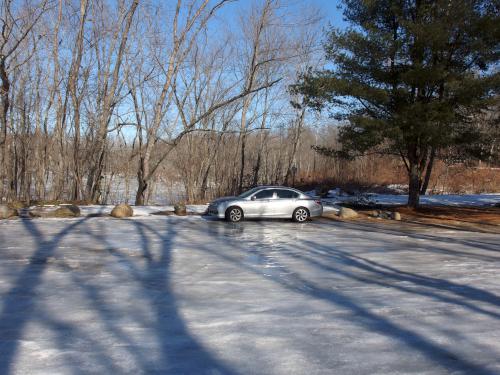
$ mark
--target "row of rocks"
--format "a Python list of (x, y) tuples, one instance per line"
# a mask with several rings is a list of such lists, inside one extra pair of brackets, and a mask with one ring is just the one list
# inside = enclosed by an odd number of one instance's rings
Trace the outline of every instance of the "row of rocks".
[[(0, 204), (0, 219), (7, 219), (20, 216), (30, 218), (68, 218), (79, 217), (81, 213), (78, 206), (69, 204), (68, 205), (52, 206), (41, 206), (28, 210), (22, 208), (18, 210), (10, 205)], [(121, 218), (133, 217), (134, 213), (133, 209), (130, 205), (121, 203), (115, 206), (110, 213), (110, 217)], [(178, 204), (174, 206), (174, 212), (176, 215), (183, 216), (187, 215), (187, 210), (185, 204)]]
[[(373, 210), (375, 211), (365, 212), (365, 213), (372, 217), (399, 221), (401, 218), (401, 214), (398, 212), (385, 211), (377, 210)], [(350, 208), (345, 207), (341, 207), (339, 211), (338, 216), (342, 219), (352, 219), (357, 217), (360, 215), (356, 211)]]
[(46, 218), (61, 218), (76, 217), (80, 216), (80, 210), (78, 206), (72, 205), (62, 205), (55, 208), (37, 207), (31, 210), (17, 209), (9, 205), (1, 204), (0, 207), (0, 219), (7, 219), (20, 216), (23, 212), (23, 216), (35, 218), (43, 217)]
[[(18, 209), (6, 204), (0, 204), (0, 219), (7, 219), (20, 216), (27, 218), (72, 218), (79, 217), (81, 214), (79, 207), (71, 204), (55, 206), (39, 206), (28, 210), (23, 208)], [(120, 218), (133, 216), (133, 211), (131, 207), (127, 205), (121, 204), (112, 209), (111, 216)]]
[(398, 212), (387, 211), (379, 210), (376, 210), (372, 211), (367, 213), (367, 214), (372, 217), (377, 218), (392, 220), (400, 221), (401, 219), (401, 214)]

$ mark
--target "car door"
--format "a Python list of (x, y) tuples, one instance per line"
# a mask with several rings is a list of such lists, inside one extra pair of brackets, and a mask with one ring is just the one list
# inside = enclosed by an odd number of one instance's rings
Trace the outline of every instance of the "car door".
[(291, 217), (293, 212), (295, 199), (298, 194), (296, 194), (292, 191), (285, 189), (269, 189), (265, 195), (265, 199), (262, 201), (262, 207), (261, 205), (259, 216), (270, 217)]
[(298, 193), (291, 190), (285, 189), (277, 189), (277, 203), (275, 206), (276, 216), (285, 217), (291, 217), (295, 208), (296, 208), (297, 204)]
[(275, 194), (274, 189), (263, 189), (254, 194), (251, 198), (250, 202), (249, 202), (245, 211), (245, 216), (250, 217), (261, 217), (269, 215), (269, 205), (274, 198)]
[(281, 209), (282, 202), (280, 202), (280, 200), (278, 196), (278, 189), (269, 189), (269, 194), (268, 192), (269, 197), (263, 205), (262, 211), (262, 215), (260, 216), (271, 217), (280, 217), (281, 215), (282, 207)]

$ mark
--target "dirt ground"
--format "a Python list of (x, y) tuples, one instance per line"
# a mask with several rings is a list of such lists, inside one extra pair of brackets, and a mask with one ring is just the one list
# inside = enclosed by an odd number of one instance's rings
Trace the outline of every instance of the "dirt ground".
[[(441, 207), (437, 206), (429, 207), (422, 207), (417, 210), (413, 210), (405, 206), (395, 207), (381, 207), (378, 211), (397, 212), (401, 214), (401, 221), (416, 224), (427, 226), (434, 226), (444, 228), (475, 231), (487, 233), (500, 233), (500, 208), (492, 207), (485, 207), (479, 208), (475, 207)], [(385, 220), (373, 217), (374, 210), (362, 209), (357, 209), (359, 216), (356, 221), (383, 221), (389, 223), (395, 221), (391, 220)], [(332, 213), (323, 215), (333, 220), (342, 220)]]

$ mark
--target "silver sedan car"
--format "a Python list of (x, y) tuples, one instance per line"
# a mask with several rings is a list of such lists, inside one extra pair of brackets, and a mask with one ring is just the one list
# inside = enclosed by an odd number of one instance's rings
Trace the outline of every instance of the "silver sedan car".
[(238, 222), (246, 218), (290, 218), (298, 222), (303, 222), (312, 217), (321, 216), (323, 211), (322, 205), (320, 201), (310, 197), (298, 190), (290, 188), (278, 186), (262, 186), (251, 189), (240, 195), (235, 197), (226, 197), (217, 199), (210, 203), (207, 212), (208, 215), (226, 219), (232, 222)]

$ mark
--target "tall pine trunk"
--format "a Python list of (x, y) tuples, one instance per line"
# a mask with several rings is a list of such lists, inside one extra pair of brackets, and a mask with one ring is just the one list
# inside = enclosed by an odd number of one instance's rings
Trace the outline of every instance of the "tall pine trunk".
[(413, 144), (408, 146), (407, 161), (406, 167), (408, 172), (409, 184), (408, 208), (417, 209), (419, 205), (420, 198), (421, 178), (421, 157), (419, 157), (419, 150), (417, 144)]
[(431, 153), (428, 161), (424, 179), (423, 183), (421, 187), (420, 192), (421, 195), (425, 195), (429, 184), (435, 158), (436, 153), (436, 149), (434, 147), (431, 149)]
[(409, 179), (409, 189), (408, 206), (414, 209), (418, 208), (420, 199), (420, 175), (418, 163), (414, 162), (415, 161), (410, 161), (409, 169), (408, 173)]

